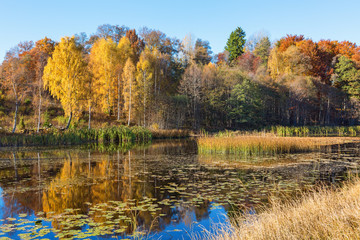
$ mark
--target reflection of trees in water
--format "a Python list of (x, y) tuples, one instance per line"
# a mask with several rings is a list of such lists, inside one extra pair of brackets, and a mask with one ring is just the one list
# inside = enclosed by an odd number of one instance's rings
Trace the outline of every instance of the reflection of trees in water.
[[(90, 202), (93, 206), (113, 200), (124, 202), (124, 203), (133, 202), (135, 206), (139, 206), (141, 201), (145, 198), (153, 198), (157, 202), (165, 198), (171, 198), (167, 193), (161, 193), (155, 188), (157, 184), (161, 186), (167, 182), (156, 181), (151, 177), (146, 160), (147, 149), (137, 150), (136, 152), (137, 159), (133, 158), (133, 151), (129, 151), (123, 155), (119, 150), (116, 154), (110, 155), (104, 155), (100, 161), (92, 162), (90, 152), (87, 163), (77, 155), (69, 152), (59, 173), (49, 184), (43, 194), (42, 203), (44, 212), (49, 213), (53, 212), (56, 214), (62, 213), (68, 209), (80, 209), (79, 214), (87, 214), (89, 210), (89, 206), (83, 203)], [(161, 210), (158, 214), (162, 214), (161, 219), (154, 225), (157, 214), (153, 216), (150, 211), (128, 210), (124, 214), (131, 218), (136, 219), (137, 224), (132, 224), (127, 230), (128, 234), (134, 231), (133, 227), (139, 227), (145, 229), (149, 229), (151, 225), (153, 230), (160, 230), (172, 222), (172, 215), (178, 215), (178, 221), (182, 221), (188, 215), (187, 211), (195, 211), (195, 215), (198, 220), (207, 216), (208, 203), (202, 206), (183, 209), (178, 208), (173, 209), (168, 206), (162, 206)], [(95, 211), (89, 215), (96, 222), (106, 222), (107, 220), (102, 211)], [(129, 225), (129, 223), (120, 221), (119, 224), (125, 226)], [(141, 151), (143, 156), (139, 156)]]
[[(42, 210), (42, 202), (41, 165), (43, 164), (39, 152), (32, 153), (31, 155), (27, 154), (13, 152), (8, 154), (8, 158), (2, 161), (9, 161), (2, 164), (6, 164), (6, 166), (0, 169), (0, 186), (9, 193), (3, 195), (4, 206), (1, 210), (3, 218), (13, 217), (21, 213), (31, 214), (33, 211), (37, 212)], [(36, 159), (36, 163), (33, 160), (32, 164), (26, 163), (30, 159)]]
[[(44, 211), (46, 216), (60, 214), (69, 209), (81, 209), (75, 213), (88, 214), (91, 219), (96, 222), (103, 222), (107, 221), (101, 212), (88, 213), (90, 208), (85, 202), (90, 202), (92, 206), (114, 200), (128, 203), (132, 198), (136, 206), (141, 205), (141, 201), (145, 198), (152, 198), (154, 203), (171, 197), (169, 193), (160, 191), (162, 187), (170, 182), (183, 182), (175, 175), (165, 181), (152, 174), (155, 168), (160, 176), (172, 175), (171, 171), (174, 167), (168, 157), (163, 156), (182, 154), (194, 149), (194, 142), (180, 141), (178, 142), (159, 142), (147, 148), (140, 147), (124, 153), (121, 149), (109, 154), (101, 154), (93, 150), (82, 151), (74, 150), (49, 150), (39, 153), (35, 151), (22, 153), (21, 160), (16, 159), (17, 164), (0, 169), (0, 175), (5, 180), (0, 182), (8, 191), (12, 184), (28, 188), (24, 191), (13, 191), (13, 195), (4, 195), (5, 208), (9, 210), (5, 217), (10, 216), (15, 213), (28, 213)], [(162, 209), (157, 211), (155, 215), (148, 211), (125, 211), (124, 214), (130, 217), (135, 217), (137, 224), (128, 227), (127, 232), (130, 233), (134, 231), (133, 227), (148, 229), (152, 226), (152, 231), (160, 231), (170, 224), (183, 221), (190, 223), (194, 220), (188, 216), (195, 216), (197, 222), (208, 216), (209, 200), (197, 206), (188, 206), (172, 208), (167, 205), (158, 205)], [(53, 220), (53, 227), (61, 229), (60, 224)], [(119, 222), (119, 225), (128, 226), (129, 222)], [(179, 200), (185, 196), (176, 195)], [(149, 163), (149, 154), (152, 156)], [(153, 225), (156, 218), (157, 224)], [(52, 155), (56, 159), (52, 161)], [(185, 161), (194, 162), (190, 159)], [(27, 178), (25, 182), (20, 181)], [(24, 159), (29, 159), (26, 163)]]

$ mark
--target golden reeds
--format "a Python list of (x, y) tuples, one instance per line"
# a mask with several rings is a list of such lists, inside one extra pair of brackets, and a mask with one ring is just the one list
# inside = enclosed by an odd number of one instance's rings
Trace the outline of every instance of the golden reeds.
[(273, 202), (271, 207), (256, 215), (243, 215), (237, 218), (235, 222), (229, 226), (218, 226), (214, 233), (208, 233), (206, 237), (202, 236), (202, 239), (215, 240), (215, 239), (228, 240), (246, 239), (267, 240), (272, 239), (276, 240), (289, 239), (360, 239), (360, 181), (357, 180), (353, 183), (349, 183), (339, 190), (335, 190), (323, 189), (318, 192), (309, 193), (297, 200), (290, 200), (280, 203), (279, 201)]
[(210, 153), (233, 154), (238, 154), (242, 156), (265, 156), (286, 153), (304, 152), (318, 149), (322, 146), (341, 144), (348, 142), (359, 141), (360, 138), (318, 137), (279, 137), (266, 135), (264, 136), (240, 135), (242, 136), (216, 137), (201, 137), (198, 139), (199, 153)]

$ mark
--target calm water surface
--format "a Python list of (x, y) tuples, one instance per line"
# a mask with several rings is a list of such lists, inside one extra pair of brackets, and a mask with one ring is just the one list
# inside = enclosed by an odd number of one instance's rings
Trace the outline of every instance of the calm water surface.
[(234, 214), (241, 211), (251, 214), (256, 213), (260, 207), (266, 205), (269, 197), (297, 196), (302, 192), (321, 184), (336, 185), (357, 171), (360, 162), (358, 145), (354, 144), (332, 146), (319, 152), (288, 155), (269, 158), (239, 159), (235, 156), (207, 155), (198, 155), (196, 142), (191, 140), (174, 140), (155, 142), (150, 145), (127, 149), (112, 147), (103, 148), (85, 147), (54, 149), (49, 148), (31, 149), (0, 149), (0, 238), (23, 239), (37, 239), (41, 238), (56, 239), (106, 239), (110, 238), (127, 239), (189, 239), (195, 235), (200, 236), (218, 224), (227, 224)]

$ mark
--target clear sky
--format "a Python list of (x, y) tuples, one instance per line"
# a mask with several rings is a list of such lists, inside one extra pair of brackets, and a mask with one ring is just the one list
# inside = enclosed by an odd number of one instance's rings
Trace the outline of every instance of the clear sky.
[(168, 0), (104, 0), (100, 1), (66, 0), (57, 1), (53, 0), (0, 0), (0, 61), (4, 56), (6, 51), (20, 42), (30, 40), (36, 41), (46, 36), (58, 42), (62, 36), (70, 36), (77, 33), (84, 32), (90, 34), (96, 31), (97, 26), (102, 24), (125, 25), (131, 28), (139, 29), (144, 26), (162, 31), (169, 36), (183, 39), (186, 34), (191, 33), (197, 38), (209, 41), (214, 53), (222, 52), (227, 39), (230, 33), (238, 26), (242, 27), (248, 36), (260, 31), (268, 32), (272, 41), (279, 39), (287, 34), (302, 34), (316, 41), (321, 39), (348, 40), (360, 44), (360, 0), (304, 0), (300, 1), (286, 0), (234, 0), (230, 1), (224, 0), (213, 1), (187, 0), (176, 1)]

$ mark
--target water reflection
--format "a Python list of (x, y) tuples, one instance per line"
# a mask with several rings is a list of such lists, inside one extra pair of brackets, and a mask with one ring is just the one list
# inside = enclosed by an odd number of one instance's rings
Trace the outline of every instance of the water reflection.
[[(99, 147), (89, 146), (78, 149), (22, 149), (16, 152), (4, 151), (0, 153), (0, 203), (1, 213), (0, 218), (5, 219), (2, 229), (4, 235), (15, 237), (28, 231), (10, 223), (26, 218), (33, 227), (39, 220), (44, 227), (51, 227), (52, 231), (46, 232), (48, 238), (81, 237), (95, 238), (99, 235), (107, 236), (114, 235), (135, 237), (145, 233), (154, 237), (170, 238), (189, 237), (188, 231), (200, 231), (199, 224), (209, 228), (212, 221), (226, 221), (219, 215), (226, 212), (229, 218), (234, 211), (254, 209), (268, 201), (269, 195), (295, 195), (321, 182), (336, 182), (345, 178), (348, 170), (357, 169), (359, 151), (356, 145), (335, 146), (324, 152), (279, 156), (275, 159), (259, 159), (252, 162), (221, 156), (198, 155), (196, 143), (190, 140), (156, 142), (149, 146), (143, 146), (120, 148), (116, 146)], [(51, 220), (49, 224), (44, 224), (47, 219)]]

